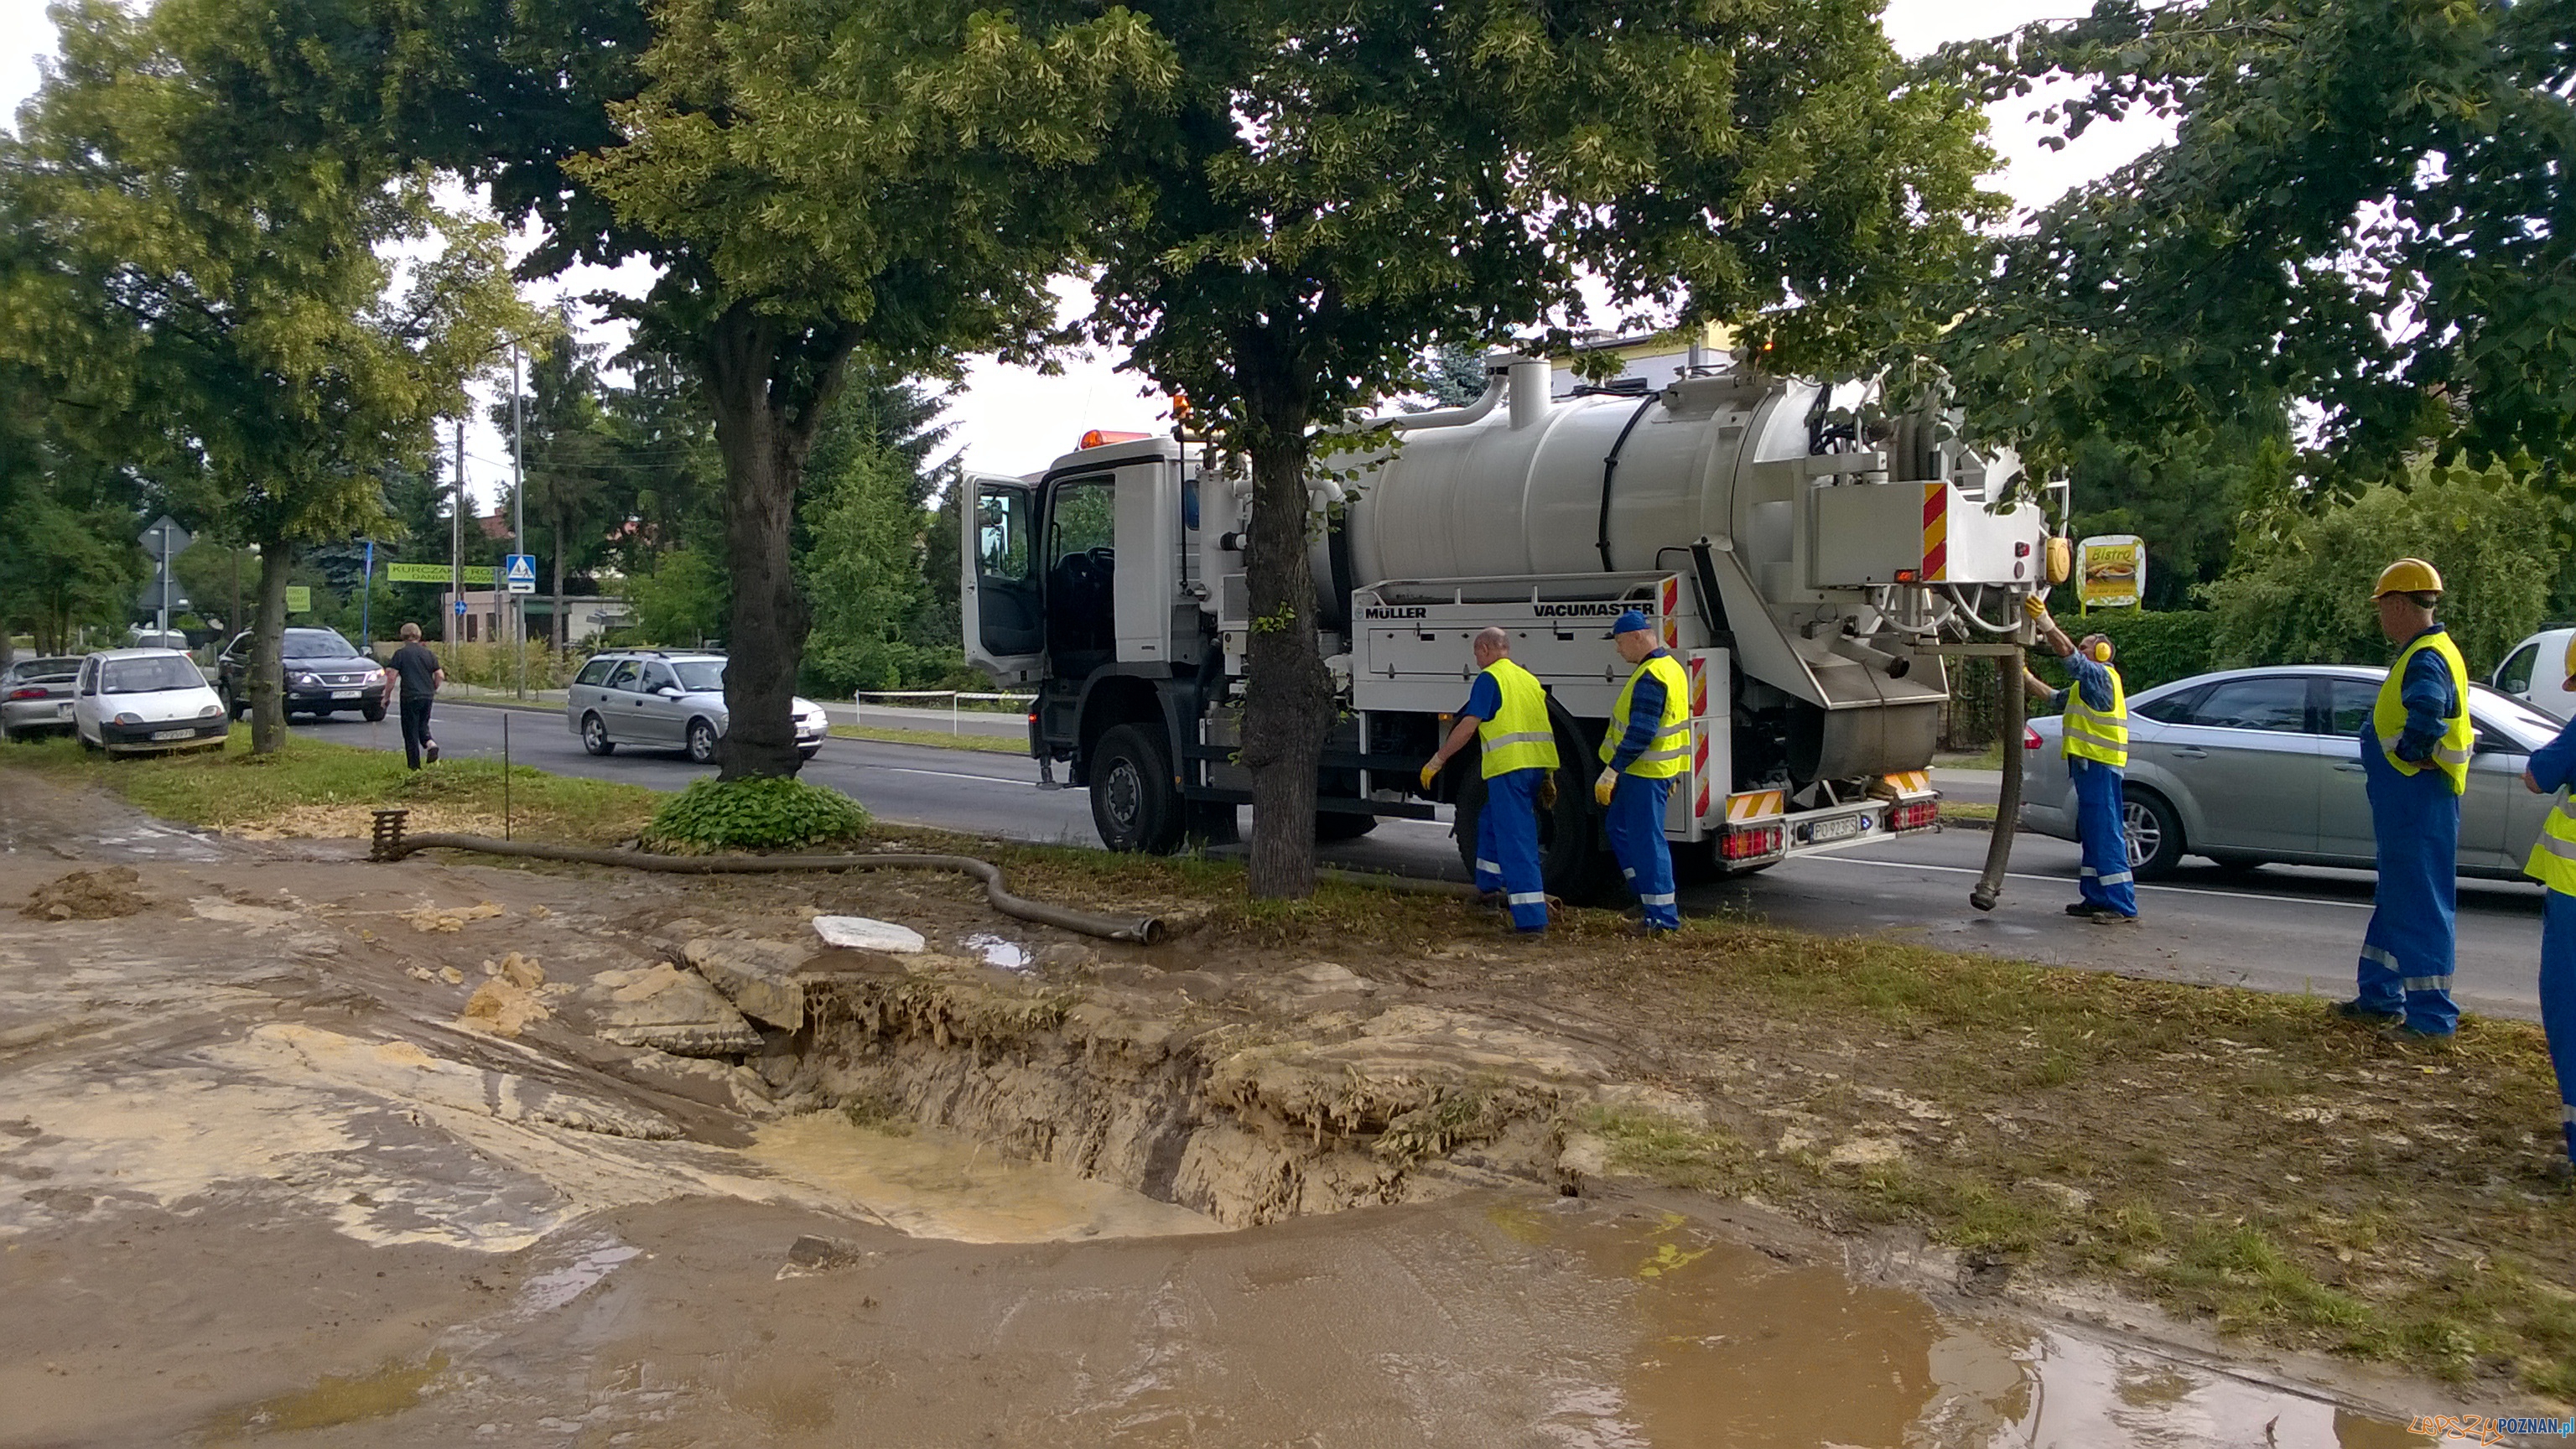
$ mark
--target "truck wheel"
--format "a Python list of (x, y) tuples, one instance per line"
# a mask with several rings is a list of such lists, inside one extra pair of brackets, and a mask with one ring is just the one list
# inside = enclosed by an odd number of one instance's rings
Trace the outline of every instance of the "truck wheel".
[(1095, 825), (1106, 848), (1115, 851), (1170, 855), (1180, 844), (1185, 812), (1158, 734), (1132, 724), (1111, 728), (1101, 739), (1090, 769), (1090, 796)]
[[(1580, 905), (1623, 906), (1629, 903), (1601, 834), (1600, 816), (1591, 796), (1591, 774), (1581, 767), (1591, 758), (1567, 732), (1559, 729), (1560, 766), (1556, 776), (1558, 799), (1554, 811), (1541, 812), (1538, 822), (1542, 883), (1547, 893)], [(1457, 772), (1455, 822), (1460, 859), (1472, 878), (1475, 868), (1478, 822), (1488, 795), (1478, 759), (1470, 751), (1455, 758), (1450, 768)]]
[(1318, 811), (1315, 823), (1315, 839), (1320, 843), (1338, 843), (1361, 838), (1373, 831), (1378, 823), (1377, 817), (1339, 812)]

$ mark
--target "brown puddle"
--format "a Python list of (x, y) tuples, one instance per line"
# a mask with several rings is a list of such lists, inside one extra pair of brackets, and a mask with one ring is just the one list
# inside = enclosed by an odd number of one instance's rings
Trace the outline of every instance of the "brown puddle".
[(423, 1363), (389, 1362), (368, 1375), (324, 1376), (310, 1389), (274, 1398), (217, 1417), (206, 1426), (205, 1443), (237, 1443), (255, 1434), (297, 1433), (377, 1419), (405, 1411), (419, 1403), (422, 1393), (449, 1365), (446, 1353), (431, 1353)]
[(1628, 1283), (1635, 1336), (1614, 1412), (1603, 1414), (1597, 1444), (1699, 1449), (1765, 1446), (2077, 1446), (2122, 1449), (2241, 1444), (2293, 1449), (2426, 1449), (2439, 1441), (2309, 1396), (2057, 1327), (1943, 1314), (1914, 1292), (1860, 1284), (1832, 1268), (1785, 1266), (1758, 1250), (1707, 1236), (1673, 1213), (1604, 1217), (1515, 1202), (1494, 1208), (1496, 1222), (1518, 1239), (1546, 1241), (1575, 1252), (1598, 1279)]

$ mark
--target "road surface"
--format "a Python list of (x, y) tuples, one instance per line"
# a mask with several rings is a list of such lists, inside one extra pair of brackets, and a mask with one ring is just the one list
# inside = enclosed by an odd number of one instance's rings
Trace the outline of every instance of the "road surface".
[[(1991, 915), (1970, 908), (1966, 897), (1988, 849), (1986, 832), (1950, 829), (1905, 842), (1783, 864), (1754, 877), (1683, 889), (1686, 913), (1730, 912), (1808, 931), (1891, 935), (1937, 946), (2164, 979), (2227, 983), (2328, 996), (2348, 995), (2373, 884), (2369, 872), (2278, 866), (2233, 874), (2194, 859), (2163, 883), (2141, 886), (2142, 924), (2109, 928), (2065, 916), (2080, 858), (2073, 844), (2035, 835), (2018, 836), (2003, 902)], [(1048, 843), (1097, 844), (1084, 791), (1040, 788), (1034, 761), (1008, 756), (834, 738), (806, 768), (805, 777), (852, 794), (882, 821)], [(2461, 881), (2457, 996), (2466, 1009), (2535, 1019), (2541, 890), (2534, 884)], [(441, 704), (433, 728), (450, 757), (499, 757), (505, 716), (515, 761), (552, 771), (676, 790), (713, 770), (658, 751), (588, 757), (557, 714)], [(1334, 864), (1462, 879), (1446, 822), (1388, 820), (1368, 838), (1322, 851)], [(356, 745), (399, 750), (397, 724), (337, 719), (295, 726), (299, 733)], [(1974, 777), (1955, 781), (1958, 796), (1993, 798)]]

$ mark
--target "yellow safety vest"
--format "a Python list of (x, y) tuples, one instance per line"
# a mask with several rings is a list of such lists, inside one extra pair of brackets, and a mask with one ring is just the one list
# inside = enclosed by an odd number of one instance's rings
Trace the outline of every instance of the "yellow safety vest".
[(2116, 768), (2125, 768), (2129, 733), (2123, 680), (2117, 670), (2104, 665), (2111, 683), (2112, 703), (2106, 711), (2093, 711), (2082, 697), (2080, 683), (2069, 688), (2061, 720), (2063, 757), (2088, 759)]
[(1560, 764), (1544, 692), (1536, 677), (1509, 659), (1500, 659), (1484, 671), (1497, 685), (1500, 701), (1497, 717), (1480, 722), (1477, 732), (1484, 779), (1514, 771), (1533, 768), (1553, 770)]
[(2472, 751), (2472, 733), (2467, 708), (2467, 679), (2464, 660), (2446, 631), (2423, 634), (2410, 644), (2390, 669), (2378, 695), (2373, 714), (2373, 728), (2388, 763), (2400, 773), (2412, 776), (2425, 766), (2399, 759), (2395, 752), (2406, 722), (2406, 710), (2402, 701), (2403, 679), (2413, 655), (2428, 648), (2438, 654), (2447, 666), (2459, 708), (2441, 739), (2436, 743), (2428, 762), (2447, 776), (2455, 794), (2465, 794), (2467, 771)]
[(1691, 751), (1688, 679), (1680, 663), (1669, 654), (1656, 654), (1639, 664), (1615, 699), (1609, 729), (1598, 751), (1601, 762), (1610, 763), (1628, 730), (1632, 697), (1638, 680), (1651, 672), (1664, 685), (1664, 703), (1658, 730), (1645, 750), (1628, 768), (1627, 773), (1642, 778), (1672, 778), (1685, 772)]
[(2569, 790), (2562, 787), (2556, 794), (2524, 871), (2551, 890), (2576, 896), (2576, 804), (2571, 804)]

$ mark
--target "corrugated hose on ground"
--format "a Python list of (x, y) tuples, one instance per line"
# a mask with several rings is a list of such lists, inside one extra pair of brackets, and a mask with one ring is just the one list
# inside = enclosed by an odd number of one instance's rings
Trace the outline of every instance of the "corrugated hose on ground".
[(810, 870), (924, 869), (956, 872), (980, 880), (992, 905), (1007, 916), (1106, 940), (1154, 945), (1168, 933), (1158, 917), (1114, 917), (1072, 910), (1018, 897), (1006, 890), (1001, 871), (991, 863), (969, 857), (939, 854), (887, 853), (846, 854), (666, 856), (630, 850), (582, 848), (450, 833), (405, 834), (398, 811), (377, 811), (372, 859), (395, 862), (416, 851), (433, 848), (685, 874), (739, 874)]

